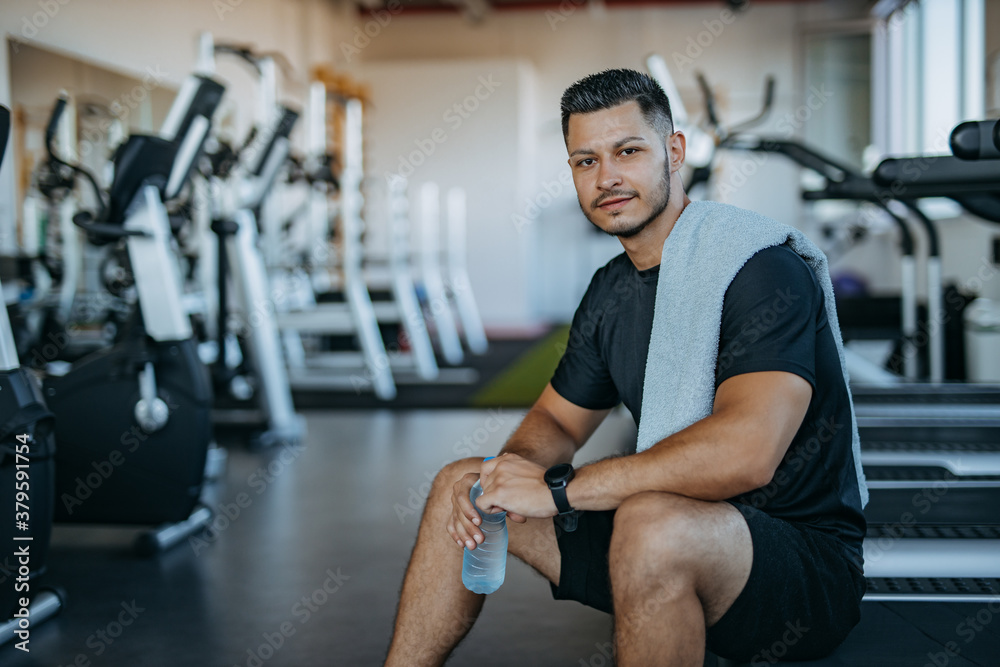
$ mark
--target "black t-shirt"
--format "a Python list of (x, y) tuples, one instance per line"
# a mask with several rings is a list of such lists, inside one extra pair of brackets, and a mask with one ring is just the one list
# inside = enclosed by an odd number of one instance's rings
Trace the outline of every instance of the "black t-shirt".
[[(824, 294), (812, 270), (799, 255), (786, 246), (775, 246), (760, 251), (748, 260), (729, 285), (723, 304), (715, 387), (736, 374), (765, 371), (786, 371), (802, 377), (814, 387), (808, 411), (770, 485), (731, 500), (755, 506), (775, 517), (808, 525), (841, 538), (859, 558), (865, 529), (853, 452), (849, 399), (834, 338), (828, 324)], [(574, 316), (567, 348), (551, 380), (554, 389), (568, 401), (587, 409), (607, 409), (623, 402), (639, 424), (646, 359), (651, 331), (659, 266), (639, 272), (624, 252), (596, 272)]]

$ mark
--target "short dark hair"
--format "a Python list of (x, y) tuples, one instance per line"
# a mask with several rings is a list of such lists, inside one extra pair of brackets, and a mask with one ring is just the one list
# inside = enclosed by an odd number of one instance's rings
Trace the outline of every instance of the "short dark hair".
[(565, 142), (568, 138), (569, 117), (575, 113), (589, 113), (610, 108), (632, 101), (637, 102), (646, 121), (665, 137), (673, 133), (673, 124), (669, 101), (662, 87), (651, 77), (638, 71), (626, 69), (610, 69), (588, 76), (571, 85), (564, 93), (561, 100), (562, 128)]

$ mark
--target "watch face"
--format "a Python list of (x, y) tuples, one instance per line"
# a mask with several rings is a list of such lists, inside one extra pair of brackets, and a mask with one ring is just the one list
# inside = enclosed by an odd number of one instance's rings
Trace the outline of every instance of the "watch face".
[(547, 484), (551, 485), (566, 482), (568, 477), (572, 474), (572, 465), (567, 463), (562, 463), (549, 468), (546, 472), (544, 478)]

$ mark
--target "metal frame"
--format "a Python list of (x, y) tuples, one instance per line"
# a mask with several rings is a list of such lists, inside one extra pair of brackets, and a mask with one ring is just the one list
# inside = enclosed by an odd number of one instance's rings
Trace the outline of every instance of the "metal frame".
[(146, 185), (141, 190), (130, 207), (128, 216), (124, 224), (125, 229), (142, 232), (143, 236), (130, 236), (126, 243), (133, 270), (138, 299), (146, 332), (155, 340), (161, 342), (186, 340), (193, 335), (191, 323), (183, 304), (183, 286), (176, 258), (170, 247), (171, 232), (166, 209), (156, 186)]
[(447, 218), (447, 269), (451, 296), (462, 327), (462, 333), (467, 346), (473, 354), (481, 355), (488, 351), (488, 343), (479, 311), (472, 289), (467, 270), (466, 257), (466, 198), (464, 189), (457, 187), (451, 187), (446, 194)]
[(295, 413), (290, 391), (290, 386), (282, 356), (278, 330), (274, 317), (274, 308), (262, 259), (257, 249), (258, 241), (256, 220), (249, 210), (241, 209), (232, 216), (238, 230), (226, 240), (226, 252), (237, 299), (247, 320), (247, 342), (256, 371), (261, 380), (258, 390), (261, 396), (260, 406), (266, 413), (270, 429), (262, 438), (266, 444), (274, 444), (268, 441), (298, 441), (305, 433), (304, 419)]
[(424, 182), (420, 189), (420, 275), (431, 315), (435, 324), (435, 332), (443, 356), (450, 365), (459, 365), (464, 361), (464, 355), (456, 321), (446, 292), (441, 263), (440, 237), (441, 233), (440, 218), (439, 189), (436, 183)]
[(418, 373), (423, 379), (432, 380), (438, 377), (439, 371), (428, 329), (421, 310), (413, 278), (410, 257), (410, 237), (409, 200), (407, 194), (407, 180), (395, 174), (388, 184), (388, 193), (390, 237), (390, 268), (393, 294), (399, 317), (408, 335)]

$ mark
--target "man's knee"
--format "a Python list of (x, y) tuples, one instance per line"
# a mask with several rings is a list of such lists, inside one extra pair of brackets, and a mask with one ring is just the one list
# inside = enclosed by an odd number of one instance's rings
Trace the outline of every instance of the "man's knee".
[(688, 499), (670, 493), (654, 492), (643, 492), (629, 497), (620, 505), (615, 514), (610, 551), (610, 565), (613, 572), (647, 575), (656, 570), (678, 573), (685, 562), (691, 561), (700, 535), (697, 515)]
[(447, 464), (439, 471), (434, 480), (431, 491), (431, 495), (440, 494), (446, 494), (450, 496), (453, 490), (454, 484), (460, 480), (464, 475), (471, 473), (479, 473), (483, 461), (483, 457), (472, 457), (470, 458), (460, 459)]

